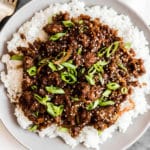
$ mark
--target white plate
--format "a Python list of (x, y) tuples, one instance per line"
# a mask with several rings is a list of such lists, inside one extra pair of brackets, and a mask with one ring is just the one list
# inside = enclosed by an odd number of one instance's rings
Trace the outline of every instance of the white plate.
[[(25, 131), (18, 126), (15, 116), (13, 115), (14, 109), (13, 111), (13, 106), (10, 104), (3, 86), (1, 83), (0, 88), (0, 117), (2, 120), (4, 124), (12, 135), (21, 143), (26, 147), (35, 150), (40, 150), (44, 148), (44, 150), (52, 149), (63, 150), (68, 150), (71, 148), (68, 146), (58, 138), (55, 139), (43, 138), (38, 137), (36, 134), (30, 133), (27, 131)], [(48, 7), (48, 5), (52, 3), (59, 2), (63, 3), (69, 1), (67, 0), (33, 0), (27, 4), (22, 8), (12, 17), (9, 20), (2, 30), (1, 32), (0, 39), (0, 55), (1, 55), (6, 52), (6, 41), (8, 41), (11, 37), (12, 39), (12, 34), (17, 31), (17, 30), (21, 25), (32, 17), (34, 13), (38, 11), (47, 7)], [(104, 150), (109, 150), (113, 148), (115, 150), (120, 150), (128, 147), (136, 141), (146, 130), (150, 124), (150, 112), (148, 112), (141, 116), (139, 116), (135, 121), (134, 119), (134, 124), (129, 127), (125, 134), (119, 133), (115, 133), (113, 137), (105, 142), (102, 146), (101, 148)], [(121, 3), (117, 1), (111, 0), (85, 0), (86, 5), (106, 5), (110, 7), (112, 7), (120, 13), (130, 16), (132, 22), (142, 30), (144, 31), (146, 37), (150, 44), (150, 32), (148, 28), (141, 18), (137, 16), (134, 12)], [(83, 146), (80, 145), (74, 149), (82, 150), (86, 149)], [(1, 64), (1, 66), (1, 71), (3, 68)]]

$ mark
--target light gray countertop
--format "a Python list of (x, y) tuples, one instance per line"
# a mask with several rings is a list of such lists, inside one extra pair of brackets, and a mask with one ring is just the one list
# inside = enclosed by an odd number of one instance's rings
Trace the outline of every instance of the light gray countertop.
[[(150, 127), (146, 132), (136, 143), (131, 146), (128, 150), (150, 150)], [(18, 9), (25, 4), (31, 0), (20, 0), (17, 8)], [(4, 20), (3, 25), (5, 22)], [(0, 25), (1, 27), (2, 25), (3, 24)]]

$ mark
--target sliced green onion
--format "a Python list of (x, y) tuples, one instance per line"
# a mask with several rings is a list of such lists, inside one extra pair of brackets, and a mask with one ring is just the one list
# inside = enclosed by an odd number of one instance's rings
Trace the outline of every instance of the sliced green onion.
[(99, 105), (102, 106), (108, 106), (116, 104), (114, 103), (116, 102), (110, 100), (108, 101), (100, 102)]
[(27, 70), (28, 74), (31, 76), (35, 76), (37, 72), (37, 70), (36, 66), (34, 66), (28, 69)]
[(57, 69), (60, 70), (61, 70), (65, 67), (59, 64)]
[(55, 65), (51, 62), (50, 63), (49, 61), (48, 66), (53, 72), (56, 71), (57, 71), (57, 69)]
[(92, 75), (96, 73), (96, 70), (94, 66), (93, 66), (87, 71), (89, 72), (87, 73)]
[(109, 46), (106, 50), (106, 56), (107, 58), (111, 56), (111, 55), (115, 53), (115, 52), (118, 48), (119, 46), (119, 42), (117, 41), (115, 42)]
[(81, 55), (82, 51), (82, 50), (81, 46), (79, 49), (78, 47), (77, 54), (80, 55)]
[(88, 30), (88, 27), (86, 26), (81, 26), (79, 32), (82, 33)]
[(103, 67), (109, 63), (105, 61), (99, 61), (93, 65), (88, 71), (88, 74), (92, 74), (92, 75), (96, 73), (97, 72), (98, 72), (101, 73), (99, 72), (103, 73), (104, 71)]
[(95, 85), (95, 80), (93, 79), (93, 75), (91, 74), (87, 74), (89, 75), (85, 75), (86, 80), (87, 80), (90, 85)]
[(129, 42), (125, 43), (124, 47), (127, 49), (130, 49), (131, 48), (131, 44), (132, 43)]
[(128, 93), (128, 89), (126, 87), (122, 87), (121, 90), (122, 95), (123, 94), (127, 94)]
[(46, 105), (47, 103), (50, 99), (47, 95), (44, 97), (43, 98), (37, 94), (34, 94), (34, 98), (41, 104)]
[(36, 125), (34, 125), (30, 127), (27, 129), (31, 132), (35, 132), (37, 130), (38, 126)]
[(84, 74), (86, 69), (85, 68), (81, 68), (80, 72), (82, 73), (80, 74)]
[(77, 68), (77, 67), (69, 62), (65, 62), (60, 65), (62, 65), (67, 68), (69, 68), (73, 70)]
[(62, 88), (56, 87), (52, 85), (51, 86), (47, 86), (45, 87), (46, 91), (52, 94), (65, 94), (65, 92)]
[(72, 58), (71, 60), (66, 61), (71, 64), (73, 63), (73, 62)]
[(109, 97), (110, 93), (111, 95), (111, 90), (107, 89), (103, 92), (102, 96), (103, 95), (105, 97)]
[(74, 26), (74, 23), (72, 21), (68, 20), (66, 21), (62, 21), (63, 25), (66, 27), (70, 27)]
[(49, 40), (54, 41), (55, 41), (66, 35), (66, 33), (58, 33), (56, 34), (51, 36)]
[(56, 57), (56, 61), (57, 60), (65, 56), (66, 55), (66, 51), (64, 51), (60, 52)]
[(98, 51), (98, 57), (102, 57), (106, 52), (106, 47), (102, 48)]
[[(76, 68), (77, 68), (75, 65), (72, 64), (73, 62), (72, 60), (69, 60), (68, 62), (65, 62), (61, 64), (62, 66), (66, 67), (68, 69), (68, 75), (71, 76), (74, 80), (76, 77), (75, 76), (77, 76), (77, 71), (76, 71)], [(66, 75), (66, 73), (65, 74)], [(73, 77), (74, 76), (74, 77)]]
[(84, 21), (83, 20), (79, 20), (79, 22), (78, 22), (80, 25), (84, 23)]
[(96, 64), (96, 65), (105, 66), (109, 63), (105, 61), (98, 61)]
[(102, 66), (98, 64), (94, 64), (94, 67), (98, 73), (99, 72), (104, 73), (104, 71), (103, 66)]
[(78, 79), (74, 76), (75, 75), (68, 72), (64, 72), (62, 73), (61, 74), (61, 79), (67, 83), (70, 84), (74, 84), (77, 80)]
[(116, 90), (121, 87), (120, 86), (119, 84), (114, 82), (111, 82), (107, 84), (107, 88), (111, 90)]
[(93, 65), (97, 72), (102, 72), (103, 74), (104, 70), (103, 67), (107, 65), (109, 63), (105, 61), (99, 61)]
[(125, 71), (127, 71), (127, 69), (124, 65), (120, 63), (119, 65), (118, 63), (118, 67)]
[(96, 101), (91, 103), (88, 105), (87, 104), (86, 110), (92, 110), (96, 108), (99, 104), (99, 99), (97, 100)]
[(23, 55), (13, 55), (12, 57), (11, 55), (11, 60), (15, 60), (22, 61), (24, 57)]
[(59, 131), (64, 132), (68, 132), (68, 128), (62, 127), (61, 128), (60, 126)]
[(104, 80), (101, 74), (99, 72), (99, 80), (102, 86), (104, 84)]
[(36, 90), (37, 88), (37, 86), (36, 85), (32, 85), (31, 88), (32, 90)]
[(56, 117), (61, 115), (63, 111), (64, 107), (63, 105), (57, 106), (56, 107), (53, 103), (49, 102), (49, 98), (50, 97), (46, 96), (43, 98), (37, 94), (34, 94), (34, 98), (40, 103), (46, 106), (47, 107), (47, 111), (52, 117)]
[(76, 77), (77, 76), (77, 72), (76, 69), (72, 69), (68, 68), (68, 72)]
[(34, 112), (33, 115), (34, 117), (38, 117), (39, 113), (38, 111)]
[(47, 111), (52, 117), (56, 117), (61, 115), (64, 109), (64, 106), (62, 105), (57, 106), (50, 102), (48, 102), (47, 105)]
[(40, 67), (40, 65), (47, 64), (49, 62), (49, 58), (45, 58), (41, 60), (40, 60), (38, 64)]
[(71, 100), (74, 101), (79, 101), (79, 98), (77, 97), (71, 97)]

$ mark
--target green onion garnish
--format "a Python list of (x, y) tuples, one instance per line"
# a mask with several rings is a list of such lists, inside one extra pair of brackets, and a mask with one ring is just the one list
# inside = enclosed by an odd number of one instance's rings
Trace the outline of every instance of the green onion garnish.
[(77, 67), (69, 62), (65, 62), (60, 65), (63, 65), (65, 67), (73, 70), (77, 68)]
[[(77, 67), (71, 63), (73, 63), (73, 61), (71, 60), (67, 61), (69, 62), (65, 62), (61, 64), (63, 66), (67, 68), (68, 70), (69, 77), (70, 76), (72, 76), (72, 79), (74, 75), (74, 77), (77, 76), (77, 72), (76, 69)], [(66, 73), (65, 72), (65, 74), (66, 74)], [(73, 75), (71, 75), (71, 74), (72, 74)]]
[(96, 70), (94, 66), (93, 66), (88, 70), (88, 74), (94, 75), (96, 72)]
[(128, 89), (126, 87), (122, 87), (121, 90), (122, 95), (123, 94), (127, 94), (128, 93)]
[(88, 30), (88, 27), (86, 26), (81, 26), (79, 32), (80, 33), (82, 33)]
[(119, 66), (118, 67), (125, 71), (127, 71), (127, 68), (121, 63), (117, 65)]
[(124, 47), (127, 49), (130, 49), (131, 48), (131, 44), (132, 43), (129, 42), (125, 43)]
[(36, 66), (34, 66), (28, 69), (27, 70), (27, 71), (30, 77), (31, 76), (35, 76), (37, 71), (37, 70)]
[(119, 42), (117, 41), (115, 42), (109, 46), (106, 50), (106, 57), (110, 57), (111, 55), (115, 53), (115, 52), (118, 48), (119, 46)]
[(57, 69), (55, 65), (51, 62), (50, 63), (49, 61), (48, 66), (53, 72), (56, 71), (57, 71)]
[(62, 105), (57, 106), (50, 102), (48, 102), (47, 105), (47, 111), (52, 117), (56, 117), (61, 115), (64, 109), (64, 106)]
[(65, 92), (62, 88), (56, 87), (55, 88), (52, 84), (51, 86), (47, 86), (45, 87), (46, 91), (52, 94), (64, 94)]
[(116, 102), (110, 100), (108, 101), (100, 102), (99, 105), (102, 106), (108, 106), (116, 104), (114, 103)]
[(59, 64), (57, 68), (59, 70), (61, 70), (65, 67)]
[(74, 26), (74, 23), (72, 21), (68, 20), (66, 21), (62, 21), (63, 25), (66, 27), (70, 27)]
[[(45, 105), (47, 107), (47, 111), (52, 117), (56, 117), (62, 114), (64, 107), (63, 105), (57, 106), (56, 106), (52, 103), (48, 101), (50, 100), (48, 96), (46, 96), (43, 98), (37, 94), (34, 94), (34, 98), (41, 104)], [(62, 91), (59, 91), (59, 93), (62, 93)], [(57, 92), (58, 94), (58, 91)]]
[(81, 55), (82, 51), (82, 50), (81, 46), (79, 49), (78, 47), (77, 54), (80, 55)]
[(35, 132), (37, 130), (38, 126), (37, 125), (33, 125), (27, 129), (31, 132)]
[(77, 75), (77, 71), (72, 69), (68, 69), (68, 72), (76, 77)]
[(34, 94), (34, 98), (41, 104), (46, 105), (47, 103), (50, 99), (47, 95), (44, 97), (43, 98), (37, 94)]
[(93, 79), (93, 75), (91, 74), (87, 74), (89, 75), (85, 75), (86, 80), (87, 80), (90, 85), (95, 85), (95, 80)]
[(121, 86), (119, 84), (114, 82), (111, 82), (107, 84), (107, 88), (111, 90), (116, 90)]
[(100, 57), (101, 57), (106, 54), (106, 56), (107, 58), (111, 56), (113, 54), (114, 54), (117, 49), (118, 49), (119, 45), (119, 41), (117, 41), (113, 43), (108, 47), (107, 48), (105, 47), (99, 50), (98, 55)]
[(77, 79), (74, 74), (72, 74), (68, 72), (64, 72), (62, 73), (61, 74), (61, 79), (67, 83), (70, 84), (74, 84), (77, 80)]
[(12, 57), (11, 55), (11, 60), (15, 60), (22, 61), (24, 57), (23, 55), (13, 55)]
[(49, 40), (54, 41), (55, 41), (66, 35), (66, 33), (58, 33), (56, 34), (51, 36)]
[(107, 101), (103, 101), (103, 98), (100, 98), (98, 99), (94, 102), (93, 102), (88, 105), (87, 104), (86, 110), (92, 110), (96, 108), (98, 106), (103, 106), (101, 107), (105, 106), (108, 106), (116, 104), (115, 103), (115, 102), (111, 100)]
[[(88, 71), (88, 75), (85, 76), (86, 80), (90, 83), (88, 84), (95, 85), (95, 79), (94, 81), (93, 77), (96, 72), (101, 73), (105, 72), (104, 71), (103, 67), (109, 63), (105, 61), (99, 61), (93, 65)], [(102, 77), (100, 74), (101, 80), (102, 82)]]
[(109, 97), (110, 93), (111, 95), (111, 90), (107, 89), (103, 92), (102, 96), (103, 95), (105, 97)]
[(99, 80), (102, 86), (104, 84), (104, 80), (101, 74), (99, 72)]
[(103, 66), (100, 65), (96, 63), (95, 65), (94, 63), (94, 67), (98, 73), (99, 72), (104, 73), (104, 71)]
[(73, 62), (72, 58), (71, 60), (66, 61), (71, 64), (73, 63)]
[(65, 56), (66, 55), (66, 51), (62, 51), (55, 57), (57, 61), (59, 58), (60, 60), (60, 58)]
[(75, 97), (71, 97), (71, 100), (74, 101), (79, 101), (79, 99), (76, 95)]
[(99, 104), (99, 99), (93, 102), (88, 105), (87, 104), (86, 110), (92, 110), (96, 108)]
[(106, 66), (108, 63), (109, 62), (103, 61), (99, 61), (94, 65)]
[(86, 69), (85, 68), (81, 68), (80, 70), (81, 74), (84, 74)]
[(99, 61), (93, 65), (88, 71), (88, 74), (95, 74), (96, 72), (101, 73), (99, 72), (103, 73), (104, 71), (103, 67), (107, 65), (109, 63), (105, 61)]
[(40, 60), (38, 64), (40, 67), (40, 65), (47, 64), (49, 62), (49, 58), (45, 58), (41, 60)]
[(80, 25), (84, 23), (84, 21), (83, 20), (79, 20), (79, 22), (78, 22)]
[(32, 85), (31, 88), (32, 90), (36, 90), (37, 88), (37, 86), (36, 85)]
[(59, 131), (64, 132), (68, 132), (68, 128), (62, 127), (61, 128), (60, 126)]
[(38, 117), (39, 113), (38, 111), (34, 112), (33, 111), (33, 116), (36, 117)]
[(106, 52), (106, 47), (101, 48), (98, 52), (98, 57), (102, 57)]

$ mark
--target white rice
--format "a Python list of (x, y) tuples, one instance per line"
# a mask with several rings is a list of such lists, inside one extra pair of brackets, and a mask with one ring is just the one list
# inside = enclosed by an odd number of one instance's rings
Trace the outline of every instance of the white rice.
[[(48, 18), (54, 14), (58, 13), (60, 11), (64, 12), (67, 11), (73, 16), (77, 16), (81, 14), (81, 13), (89, 15), (93, 18), (98, 17), (103, 23), (107, 24), (111, 27), (118, 29), (118, 35), (124, 38), (124, 42), (132, 42), (132, 48), (135, 50), (137, 58), (142, 58), (144, 61), (144, 65), (146, 69), (147, 73), (138, 79), (140, 83), (147, 83), (147, 85), (142, 88), (137, 87), (132, 94), (131, 98), (135, 103), (135, 108), (132, 110), (123, 114), (114, 125), (103, 131), (103, 132), (99, 137), (97, 130), (90, 126), (85, 127), (77, 138), (72, 138), (67, 132), (63, 132), (59, 130), (59, 128), (55, 125), (50, 126), (43, 130), (38, 132), (41, 137), (47, 136), (53, 138), (57, 136), (62, 137), (66, 143), (72, 147), (74, 147), (80, 143), (83, 143), (86, 147), (91, 148), (99, 149), (99, 144), (101, 144), (109, 138), (112, 137), (112, 133), (118, 128), (121, 132), (125, 132), (129, 125), (132, 124), (132, 120), (140, 114), (142, 114), (147, 111), (149, 107), (146, 101), (145, 94), (150, 93), (150, 58), (148, 46), (148, 43), (145, 38), (143, 32), (136, 27), (132, 24), (129, 17), (124, 15), (119, 15), (116, 11), (111, 8), (97, 6), (91, 7), (86, 7), (83, 2), (78, 1), (76, 0), (72, 0), (74, 1), (69, 3), (63, 4), (57, 4), (51, 5), (46, 9), (35, 14), (33, 18), (29, 21), (23, 24), (20, 28), (17, 33), (14, 34), (12, 40), (8, 42), (8, 53), (13, 51), (17, 53), (17, 46), (27, 46), (27, 42), (32, 42), (39, 37), (42, 41), (46, 38), (46, 34), (42, 30), (43, 26), (48, 23)], [(23, 69), (17, 69), (17, 66), (20, 65), (20, 62), (10, 60), (10, 56), (7, 54), (3, 56), (2, 61), (7, 64), (7, 73), (3, 72), (1, 74), (1, 79), (7, 89), (8, 95), (11, 101), (12, 102), (16, 102), (18, 97), (21, 93), (21, 86)], [(19, 107), (16, 107), (15, 112), (18, 122), (22, 128), (26, 129), (33, 123), (25, 117), (22, 111)], [(26, 37), (26, 41), (20, 38), (20, 33), (23, 33)], [(126, 101), (122, 107), (128, 105)]]

